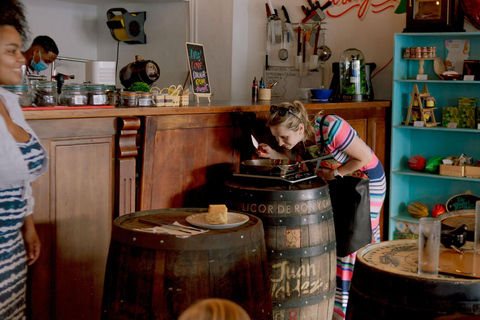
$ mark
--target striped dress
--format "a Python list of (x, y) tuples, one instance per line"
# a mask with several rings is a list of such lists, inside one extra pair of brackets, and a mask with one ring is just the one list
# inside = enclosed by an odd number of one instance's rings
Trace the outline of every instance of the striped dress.
[[(326, 147), (338, 162), (345, 163), (351, 159), (344, 152), (358, 134), (346, 121), (339, 117), (334, 115), (330, 115), (325, 118), (323, 127), (320, 131), (320, 125), (321, 117), (317, 117), (314, 124), (317, 144), (320, 145), (320, 133), (324, 135)], [(385, 173), (382, 165), (376, 155), (372, 152), (372, 160), (364, 167), (359, 170), (367, 174), (370, 179), (369, 185), (370, 199), (370, 213), (372, 229), (373, 242), (380, 242), (380, 212), (385, 198), (386, 190), (386, 182)], [(353, 272), (353, 269), (356, 258), (356, 252), (345, 257), (337, 257), (337, 287), (335, 296), (334, 319), (344, 319), (348, 301), (348, 293)]]
[[(23, 198), (24, 187), (3, 190), (0, 190), (0, 319), (25, 319), (25, 311), (26, 305), (25, 301), (26, 293), (27, 260), (21, 228), (25, 218), (27, 201)], [(28, 142), (24, 143), (17, 142), (19, 148), (28, 167), (29, 174), (33, 178), (39, 176), (43, 164), (46, 158), (45, 152), (35, 137), (31, 136)]]

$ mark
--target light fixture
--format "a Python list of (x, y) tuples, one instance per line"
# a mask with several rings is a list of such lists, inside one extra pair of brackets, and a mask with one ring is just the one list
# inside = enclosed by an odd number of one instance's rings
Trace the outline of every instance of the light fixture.
[[(146, 19), (146, 12), (134, 12), (130, 13), (123, 8), (112, 8), (107, 11), (107, 19), (108, 17), (107, 25), (110, 29), (113, 38), (118, 41), (122, 41), (128, 44), (146, 44), (146, 36), (144, 32), (144, 23)], [(116, 14), (113, 12), (118, 12), (122, 14)]]

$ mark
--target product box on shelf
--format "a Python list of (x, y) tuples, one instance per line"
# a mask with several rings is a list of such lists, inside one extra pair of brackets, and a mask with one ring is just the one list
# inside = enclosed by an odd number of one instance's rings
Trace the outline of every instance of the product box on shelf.
[(417, 239), (418, 235), (419, 223), (417, 223), (409, 221), (404, 221), (400, 219), (396, 221), (395, 222), (395, 228), (393, 234), (393, 240), (406, 239)]
[(478, 106), (476, 109), (476, 128), (479, 129), (480, 129), (480, 109)]
[(458, 126), (459, 118), (459, 112), (458, 107), (443, 107), (442, 110), (442, 126), (447, 127), (449, 123), (457, 123)]
[(480, 178), (480, 166), (467, 165), (466, 167), (465, 165), (465, 176), (471, 178)]
[(478, 98), (474, 97), (470, 98), (466, 97), (459, 97), (458, 100), (458, 113), (459, 119), (458, 128), (476, 128), (476, 117), (475, 113), (477, 105)]
[(441, 164), (439, 167), (439, 174), (442, 175), (460, 177), (464, 177), (465, 175), (465, 166), (463, 165), (449, 165)]

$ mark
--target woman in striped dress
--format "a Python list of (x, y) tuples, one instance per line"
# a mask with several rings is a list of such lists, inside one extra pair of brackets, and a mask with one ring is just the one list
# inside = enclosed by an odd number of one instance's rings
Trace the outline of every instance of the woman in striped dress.
[[(46, 170), (47, 165), (45, 149), (39, 144), (38, 139), (26, 122), (19, 104), (17, 95), (0, 88), (0, 319), (25, 319), (25, 308), (27, 265), (31, 265), (38, 259), (40, 252), (40, 241), (36, 231), (32, 214), (33, 210), (33, 201), (30, 183)], [(0, 85), (14, 85), (19, 83), (21, 79), (21, 67), (25, 62), (21, 51), (22, 39), (25, 35), (25, 22), (22, 5), (14, 0), (7, 0), (0, 3)]]
[[(272, 134), (276, 139), (283, 152), (278, 152), (266, 144), (260, 143), (256, 152), (260, 157), (269, 158), (281, 158), (301, 160), (320, 156), (321, 134), (325, 141), (327, 151), (332, 154), (336, 162), (333, 170), (328, 168), (320, 168), (316, 174), (327, 181), (342, 177), (357, 171), (364, 173), (369, 179), (370, 205), (370, 213), (372, 232), (372, 242), (380, 242), (379, 214), (384, 201), (386, 190), (385, 172), (380, 162), (374, 153), (358, 135), (356, 131), (343, 119), (334, 115), (329, 115), (325, 117), (322, 128), (320, 125), (322, 116), (317, 115), (313, 123), (309, 119), (305, 108), (302, 103), (296, 101), (292, 104), (286, 103), (271, 107), (271, 112), (267, 124), (270, 128)], [(349, 289), (356, 257), (356, 252), (344, 257), (337, 256), (337, 285), (335, 297), (334, 319), (344, 319), (347, 306)]]

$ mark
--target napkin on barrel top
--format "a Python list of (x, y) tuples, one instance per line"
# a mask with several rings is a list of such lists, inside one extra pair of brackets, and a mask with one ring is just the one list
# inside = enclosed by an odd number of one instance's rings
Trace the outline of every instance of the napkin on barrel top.
[(180, 238), (187, 238), (193, 235), (201, 234), (209, 231), (207, 230), (203, 230), (196, 228), (195, 229), (200, 231), (193, 230), (192, 227), (183, 225), (175, 221), (170, 227), (169, 225), (163, 226), (158, 226), (145, 228), (135, 229), (134, 230), (138, 231), (154, 233), (163, 234), (167, 234), (174, 235)]

